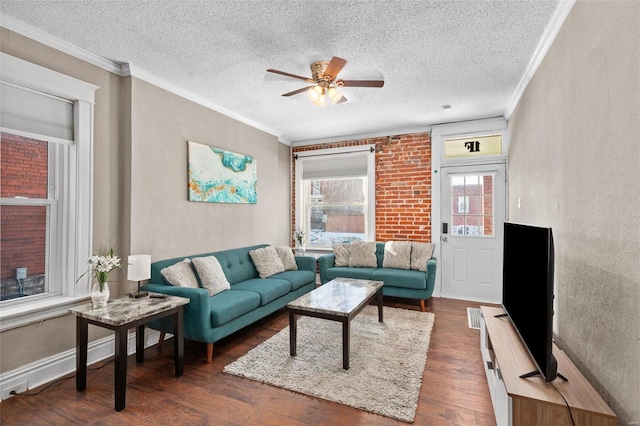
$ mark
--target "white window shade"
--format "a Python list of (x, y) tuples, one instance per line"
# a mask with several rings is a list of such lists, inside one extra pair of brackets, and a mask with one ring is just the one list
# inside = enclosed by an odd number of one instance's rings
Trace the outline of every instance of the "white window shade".
[(309, 158), (304, 158), (303, 162), (302, 179), (308, 179), (330, 178), (343, 177), (354, 177), (367, 176), (368, 170), (368, 152), (364, 152), (358, 155), (349, 155), (345, 154), (338, 156), (333, 156)]
[(73, 144), (74, 139), (74, 102), (69, 100), (39, 92), (33, 91), (27, 88), (11, 84), (3, 81), (1, 85), (0, 102), (1, 124), (3, 131), (53, 142)]

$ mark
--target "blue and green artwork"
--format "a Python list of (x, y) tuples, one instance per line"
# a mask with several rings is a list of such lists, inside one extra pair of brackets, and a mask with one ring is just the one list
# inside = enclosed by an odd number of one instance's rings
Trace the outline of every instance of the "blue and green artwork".
[(254, 157), (220, 149), (194, 142), (188, 141), (188, 191), (189, 201), (213, 202), (218, 203), (240, 203), (257, 204), (257, 170), (256, 161)]

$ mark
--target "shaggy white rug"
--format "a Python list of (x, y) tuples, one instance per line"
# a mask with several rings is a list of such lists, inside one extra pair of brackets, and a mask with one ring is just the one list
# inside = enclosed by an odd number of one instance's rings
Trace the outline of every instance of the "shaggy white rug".
[(377, 307), (369, 305), (351, 321), (350, 370), (342, 369), (342, 325), (338, 322), (308, 317), (300, 317), (298, 321), (297, 356), (290, 356), (289, 331), (287, 327), (240, 358), (224, 368), (224, 372), (325, 399), (406, 422), (414, 421), (431, 333), (435, 318), (435, 314), (388, 307), (384, 307), (384, 323), (378, 323)]

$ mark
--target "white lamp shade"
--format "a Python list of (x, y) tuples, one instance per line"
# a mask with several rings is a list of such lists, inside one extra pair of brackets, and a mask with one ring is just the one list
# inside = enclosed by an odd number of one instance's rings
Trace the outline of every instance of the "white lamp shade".
[(128, 256), (128, 260), (127, 279), (131, 281), (139, 281), (143, 280), (150, 279), (151, 275), (151, 255), (132, 255)]

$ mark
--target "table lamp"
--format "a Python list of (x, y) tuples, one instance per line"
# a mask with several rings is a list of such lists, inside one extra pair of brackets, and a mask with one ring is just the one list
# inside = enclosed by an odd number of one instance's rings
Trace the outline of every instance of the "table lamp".
[(128, 293), (130, 298), (140, 298), (148, 296), (148, 292), (140, 292), (140, 281), (143, 280), (150, 279), (151, 275), (151, 256), (142, 254), (143, 255), (132, 255), (128, 256), (127, 279), (131, 281), (138, 281), (138, 287), (137, 292)]

